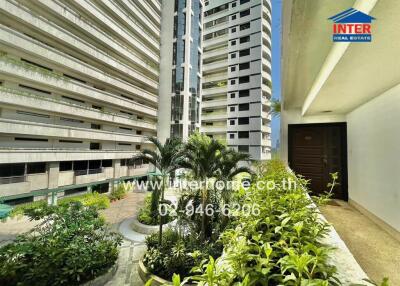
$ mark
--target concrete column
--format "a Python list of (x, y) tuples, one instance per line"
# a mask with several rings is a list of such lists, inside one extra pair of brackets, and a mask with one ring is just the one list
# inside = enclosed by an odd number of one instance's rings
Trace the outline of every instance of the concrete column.
[[(58, 187), (59, 171), (59, 162), (50, 162), (47, 164), (48, 178), (48, 188), (50, 189), (54, 189)], [(48, 193), (47, 198), (48, 204), (52, 204), (56, 205), (57, 203), (57, 199), (58, 195), (57, 193), (51, 194), (53, 193)]]

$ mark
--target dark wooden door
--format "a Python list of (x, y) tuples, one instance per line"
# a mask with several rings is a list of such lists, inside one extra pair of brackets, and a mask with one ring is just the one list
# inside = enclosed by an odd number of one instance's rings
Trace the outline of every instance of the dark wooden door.
[(289, 125), (289, 165), (295, 173), (299, 174), (310, 180), (310, 188), (314, 194), (320, 194), (328, 191), (327, 184), (332, 181), (330, 173), (339, 172), (339, 185), (334, 188), (334, 197), (340, 199), (347, 200), (347, 150), (346, 127), (345, 123), (336, 123), (334, 124), (316, 124), (294, 125)]

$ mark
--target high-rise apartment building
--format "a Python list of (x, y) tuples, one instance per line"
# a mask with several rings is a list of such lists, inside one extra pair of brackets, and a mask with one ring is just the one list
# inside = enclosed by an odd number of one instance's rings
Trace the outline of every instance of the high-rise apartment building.
[(242, 152), (248, 152), (254, 160), (264, 160), (270, 158), (271, 144), (270, 133), (271, 65), (271, 0), (210, 0), (205, 2), (203, 68), (202, 117), (201, 130), (216, 139), (226, 140), (228, 146)]
[(160, 108), (158, 128), (158, 135), (161, 141), (165, 141), (166, 138), (173, 137), (179, 137), (185, 140), (192, 133), (200, 128), (201, 79), (202, 77), (202, 36), (203, 0), (171, 0), (162, 2), (161, 58), (160, 73), (160, 89), (159, 93), (160, 103)]
[[(98, 191), (108, 191), (113, 180), (130, 178), (147, 174), (147, 166), (143, 162), (130, 160), (134, 154), (146, 146), (145, 135), (156, 135), (159, 81), (161, 2), (157, 0), (136, 1), (132, 0), (107, 0), (103, 1), (85, 0), (42, 0), (32, 1), (2, 0), (0, 6), (0, 198), (9, 202), (30, 201), (43, 195), (50, 190), (64, 196), (92, 188)], [(185, 90), (190, 92), (190, 85)]]

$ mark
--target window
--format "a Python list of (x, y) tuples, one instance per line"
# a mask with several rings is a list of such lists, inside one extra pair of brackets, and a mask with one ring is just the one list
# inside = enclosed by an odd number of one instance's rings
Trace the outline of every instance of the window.
[(235, 120), (230, 120), (230, 125), (235, 125)]
[(88, 163), (90, 162), (86, 161), (74, 161), (73, 165), (73, 169), (74, 171), (83, 170), (87, 170), (88, 168)]
[(31, 116), (45, 118), (50, 118), (50, 116), (45, 114), (36, 113), (24, 111), (18, 110), (15, 112), (18, 114)]
[(231, 33), (235, 33), (236, 32), (236, 28), (232, 28), (231, 31)]
[(61, 161), (59, 164), (59, 171), (71, 171), (73, 166), (73, 162), (71, 161)]
[(239, 53), (240, 57), (242, 57), (250, 55), (250, 49), (244, 49), (246, 50), (241, 50)]
[(59, 140), (60, 143), (72, 143), (79, 144), (83, 143), (83, 141), (69, 140)]
[(92, 105), (92, 107), (93, 109), (102, 110), (102, 107), (100, 106)]
[(118, 143), (119, 146), (132, 146), (132, 144), (128, 143)]
[(248, 61), (247, 63), (243, 63), (239, 64), (239, 70), (243, 70), (248, 69), (250, 68), (250, 64)]
[(236, 58), (236, 54), (234, 53), (233, 53), (230, 55), (231, 59), (232, 59)]
[(250, 77), (248, 76), (242, 76), (244, 77), (239, 77), (239, 84), (248, 83), (250, 82)]
[(249, 131), (239, 131), (238, 134), (238, 138), (242, 139), (247, 138), (249, 138)]
[(240, 17), (244, 17), (250, 15), (250, 9), (245, 10), (240, 12)]
[(230, 96), (230, 98), (235, 98), (235, 93), (231, 93)]
[(97, 124), (93, 124), (92, 122), (91, 127), (91, 129), (101, 129), (101, 125)]
[(235, 134), (234, 133), (230, 133), (229, 136), (230, 139), (234, 139), (235, 138)]
[(240, 43), (242, 43), (240, 44), (245, 43), (250, 41), (250, 36), (247, 36), (240, 38)]
[(141, 145), (137, 145), (135, 146), (136, 150), (141, 150)]
[(250, 28), (250, 23), (251, 22), (240, 25), (240, 31), (242, 31)]
[(123, 166), (127, 166), (127, 159), (121, 159), (120, 161), (120, 165)]
[(234, 40), (232, 41), (231, 42), (232, 47), (233, 46), (236, 45), (236, 41)]
[(247, 103), (245, 104), (239, 104), (239, 111), (248, 111), (249, 109), (249, 104)]
[(230, 83), (232, 85), (233, 85), (237, 82), (235, 80), (231, 80)]
[(244, 97), (248, 97), (249, 95), (249, 90), (240, 90), (239, 93), (239, 98)]
[(233, 2), (231, 7), (233, 8), (236, 7), (236, 2)]
[(231, 20), (235, 20), (236, 19), (236, 15), (232, 15), (231, 18)]
[(249, 0), (240, 0), (240, 3), (241, 5), (247, 3), (251, 1)]
[(136, 135), (142, 135), (142, 131), (141, 130), (137, 130), (136, 133)]
[(241, 125), (245, 125), (249, 124), (249, 118), (247, 117), (243, 117), (238, 119), (238, 124)]
[(239, 145), (238, 147), (238, 151), (241, 152), (243, 152), (248, 153), (249, 151), (249, 146), (247, 145)]
[(235, 110), (235, 106), (231, 106), (230, 109), (231, 112), (234, 112)]
[(112, 160), (102, 160), (102, 167), (112, 167)]
[(84, 121), (70, 118), (60, 117), (60, 120), (63, 121), (78, 123), (84, 123)]
[(234, 66), (231, 67), (231, 72), (235, 72), (236, 71), (236, 67)]
[(119, 127), (119, 129), (123, 130), (132, 131), (132, 128), (123, 127)]
[(17, 164), (0, 164), (0, 177), (10, 177), (23, 176), (25, 173), (25, 165), (24, 163), (21, 163)]
[(46, 163), (44, 162), (41, 162), (37, 163), (28, 163), (27, 166), (27, 174), (35, 174), (46, 173)]
[(48, 142), (48, 139), (32, 138), (25, 138), (17, 137), (16, 136), (15, 141), (24, 141), (39, 142)]
[(100, 143), (95, 142), (91, 142), (90, 145), (90, 150), (100, 150), (101, 148), (101, 147)]

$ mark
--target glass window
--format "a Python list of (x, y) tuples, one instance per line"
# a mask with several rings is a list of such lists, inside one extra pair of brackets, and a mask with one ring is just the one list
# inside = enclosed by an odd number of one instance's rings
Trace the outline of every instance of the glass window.
[(102, 167), (112, 167), (112, 160), (102, 160)]
[(239, 84), (247, 83), (250, 82), (250, 77), (248, 76), (242, 76), (244, 77), (240, 77), (239, 80)]
[(230, 120), (230, 125), (235, 125), (235, 120)]
[(230, 133), (229, 135), (230, 139), (234, 139), (235, 138), (235, 134), (234, 133)]
[(245, 43), (250, 41), (250, 36), (244, 36), (246, 37), (241, 37), (240, 39), (240, 43)]
[(240, 3), (241, 5), (247, 3), (251, 1), (249, 0), (240, 0)]
[(240, 31), (242, 31), (250, 28), (250, 22), (240, 25)]
[(250, 68), (250, 64), (248, 61), (247, 63), (243, 63), (239, 64), (239, 70), (243, 70), (248, 69)]
[(250, 49), (244, 49), (246, 50), (241, 50), (239, 53), (240, 57), (242, 57), (250, 55)]
[(247, 103), (245, 104), (239, 104), (239, 111), (248, 111), (249, 109), (249, 104)]
[(249, 138), (249, 131), (239, 131), (238, 134), (238, 138), (242, 138), (241, 139), (245, 138)]
[(250, 15), (250, 9), (245, 10), (240, 12), (240, 17), (244, 17)]
[(239, 96), (240, 98), (243, 97), (248, 97), (249, 95), (249, 90), (240, 90), (239, 92)]
[(249, 146), (247, 145), (239, 145), (238, 147), (238, 151), (241, 152), (243, 152), (248, 153), (249, 151)]
[(37, 163), (28, 163), (27, 166), (27, 174), (35, 174), (46, 173), (46, 163), (44, 162), (41, 162)]
[(72, 170), (73, 162), (71, 161), (61, 161), (59, 164), (59, 171), (70, 171)]
[(0, 164), (0, 177), (6, 177), (23, 176), (25, 173), (25, 164), (23, 163), (19, 163), (21, 164)]
[(249, 118), (247, 117), (241, 117), (243, 118), (238, 118), (238, 124), (241, 125), (245, 125), (249, 124)]

